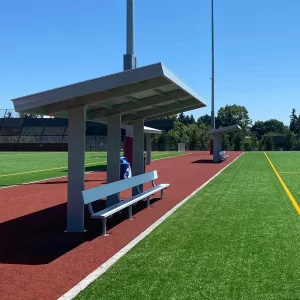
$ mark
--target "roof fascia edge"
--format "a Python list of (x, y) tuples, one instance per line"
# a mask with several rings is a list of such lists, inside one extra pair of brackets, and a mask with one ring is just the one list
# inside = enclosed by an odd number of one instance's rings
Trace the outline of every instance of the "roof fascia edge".
[(193, 97), (200, 100), (204, 105), (205, 107), (206, 105), (206, 104), (203, 98), (186, 83), (178, 76), (174, 73), (166, 66), (163, 64), (162, 63), (162, 68), (164, 76), (175, 83), (177, 85), (181, 88), (185, 90)]
[[(108, 89), (115, 88), (140, 82), (146, 80), (150, 80), (154, 78), (164, 76), (163, 67), (162, 63), (160, 62), (154, 64), (141, 67), (136, 69), (110, 74), (105, 76), (92, 79), (67, 85), (60, 87), (51, 89), (21, 97), (12, 99), (12, 101), (16, 111), (24, 111), (28, 109), (34, 109), (43, 106), (54, 104), (58, 102), (62, 102), (72, 98), (79, 98), (85, 96), (88, 88), (85, 86), (85, 90), (80, 93), (79, 90), (75, 97), (71, 97), (69, 89), (79, 89), (84, 85), (93, 85), (96, 81), (102, 79), (102, 80), (109, 79), (114, 76), (124, 76), (123, 79), (124, 80), (123, 84), (119, 86), (111, 85), (106, 88)], [(135, 78), (125, 77), (130, 71), (134, 74), (139, 74), (134, 76)], [(148, 68), (151, 72), (151, 76), (148, 77), (146, 73), (143, 73), (143, 71)], [(57, 96), (58, 92), (63, 94), (63, 96), (59, 98), (57, 102), (54, 100)], [(93, 91), (93, 93), (97, 92), (106, 91), (100, 88), (101, 89)], [(45, 99), (46, 93), (48, 100)], [(141, 80), (136, 80), (137, 78), (141, 78)]]

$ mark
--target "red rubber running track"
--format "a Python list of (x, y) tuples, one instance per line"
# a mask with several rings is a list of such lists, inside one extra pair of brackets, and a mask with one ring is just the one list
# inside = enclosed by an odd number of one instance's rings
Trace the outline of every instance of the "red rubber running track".
[[(64, 233), (66, 222), (66, 178), (56, 179), (8, 188), (0, 190), (0, 295), (1, 300), (8, 299), (56, 299), (61, 296), (112, 256), (179, 202), (185, 198), (242, 153), (232, 151), (227, 161), (220, 164), (211, 164), (211, 156), (206, 152), (194, 152), (188, 155), (153, 161), (151, 166), (147, 167), (147, 171), (157, 170), (159, 177), (158, 183), (170, 183), (170, 187), (165, 193), (165, 199), (160, 201), (153, 201), (153, 209), (145, 209), (145, 202), (134, 206), (135, 220), (126, 220), (126, 214), (118, 214), (108, 221), (109, 237), (99, 237), (102, 222), (86, 219), (87, 233)], [(86, 174), (86, 188), (102, 184), (106, 181), (106, 172), (96, 172)], [(99, 201), (99, 207), (104, 207), (106, 201)]]

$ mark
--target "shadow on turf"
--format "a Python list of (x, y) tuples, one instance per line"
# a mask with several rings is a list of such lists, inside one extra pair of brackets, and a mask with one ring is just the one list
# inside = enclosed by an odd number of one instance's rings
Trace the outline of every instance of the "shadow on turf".
[[(99, 237), (101, 231), (101, 221), (97, 220), (90, 220), (87, 208), (85, 211), (85, 228), (89, 230), (84, 233), (65, 233), (66, 225), (67, 204), (65, 203), (56, 206), (14, 219), (0, 224), (0, 234), (1, 238), (0, 249), (0, 263), (7, 264), (38, 265), (47, 264), (60, 257), (75, 248), (84, 243), (92, 240), (98, 237), (102, 239), (105, 244), (105, 237)], [(127, 209), (120, 213), (116, 213), (113, 217), (108, 219), (107, 224), (108, 232), (121, 222), (127, 220)], [(146, 209), (146, 203), (142, 201), (133, 206), (133, 215), (141, 210)], [(93, 206), (95, 211), (105, 208), (105, 201), (101, 200)], [(159, 200), (155, 198), (150, 202), (152, 204)]]

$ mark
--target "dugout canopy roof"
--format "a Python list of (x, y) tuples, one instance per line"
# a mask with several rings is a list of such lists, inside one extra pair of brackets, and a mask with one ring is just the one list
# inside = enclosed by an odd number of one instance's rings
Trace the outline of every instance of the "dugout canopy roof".
[(68, 117), (68, 110), (75, 107), (85, 105), (86, 107), (86, 120), (102, 122), (106, 123), (107, 117), (116, 114), (121, 114), (121, 120), (123, 124), (131, 124), (134, 120), (143, 118), (146, 121), (160, 118), (169, 115), (204, 107), (206, 106), (204, 100), (190, 87), (167, 67), (161, 63), (155, 64), (117, 73), (110, 75), (61, 87), (46, 91), (18, 98), (12, 100), (16, 111), (44, 115), (62, 117)]

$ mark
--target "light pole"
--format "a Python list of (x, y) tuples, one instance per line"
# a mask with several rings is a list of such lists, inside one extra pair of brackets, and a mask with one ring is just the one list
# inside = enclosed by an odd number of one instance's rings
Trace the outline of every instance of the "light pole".
[(214, 129), (215, 129), (215, 121), (214, 102), (214, 0), (211, 0), (211, 26), (212, 34), (211, 32), (212, 42), (212, 74), (211, 81), (212, 79), (211, 88), (211, 128)]
[(127, 0), (127, 19), (126, 40), (126, 53), (124, 56), (124, 71), (134, 69), (136, 68), (136, 58), (134, 55), (134, 0)]
[[(124, 71), (132, 70), (136, 68), (136, 58), (134, 55), (134, 0), (127, 0), (127, 12), (126, 16), (127, 18), (126, 23), (127, 21), (126, 36), (126, 53), (123, 57), (123, 67)], [(133, 155), (133, 126), (131, 125), (124, 126), (126, 131), (126, 135), (124, 139), (124, 144), (123, 148), (124, 155), (129, 161), (132, 167)]]
[[(211, 61), (212, 65), (211, 64), (212, 69), (212, 73), (211, 82), (212, 80), (211, 87), (211, 128), (212, 130), (215, 129), (215, 121), (214, 102), (214, 0), (211, 0), (211, 37), (212, 53), (212, 57)], [(213, 154), (214, 142), (213, 137), (210, 141), (210, 154)]]

